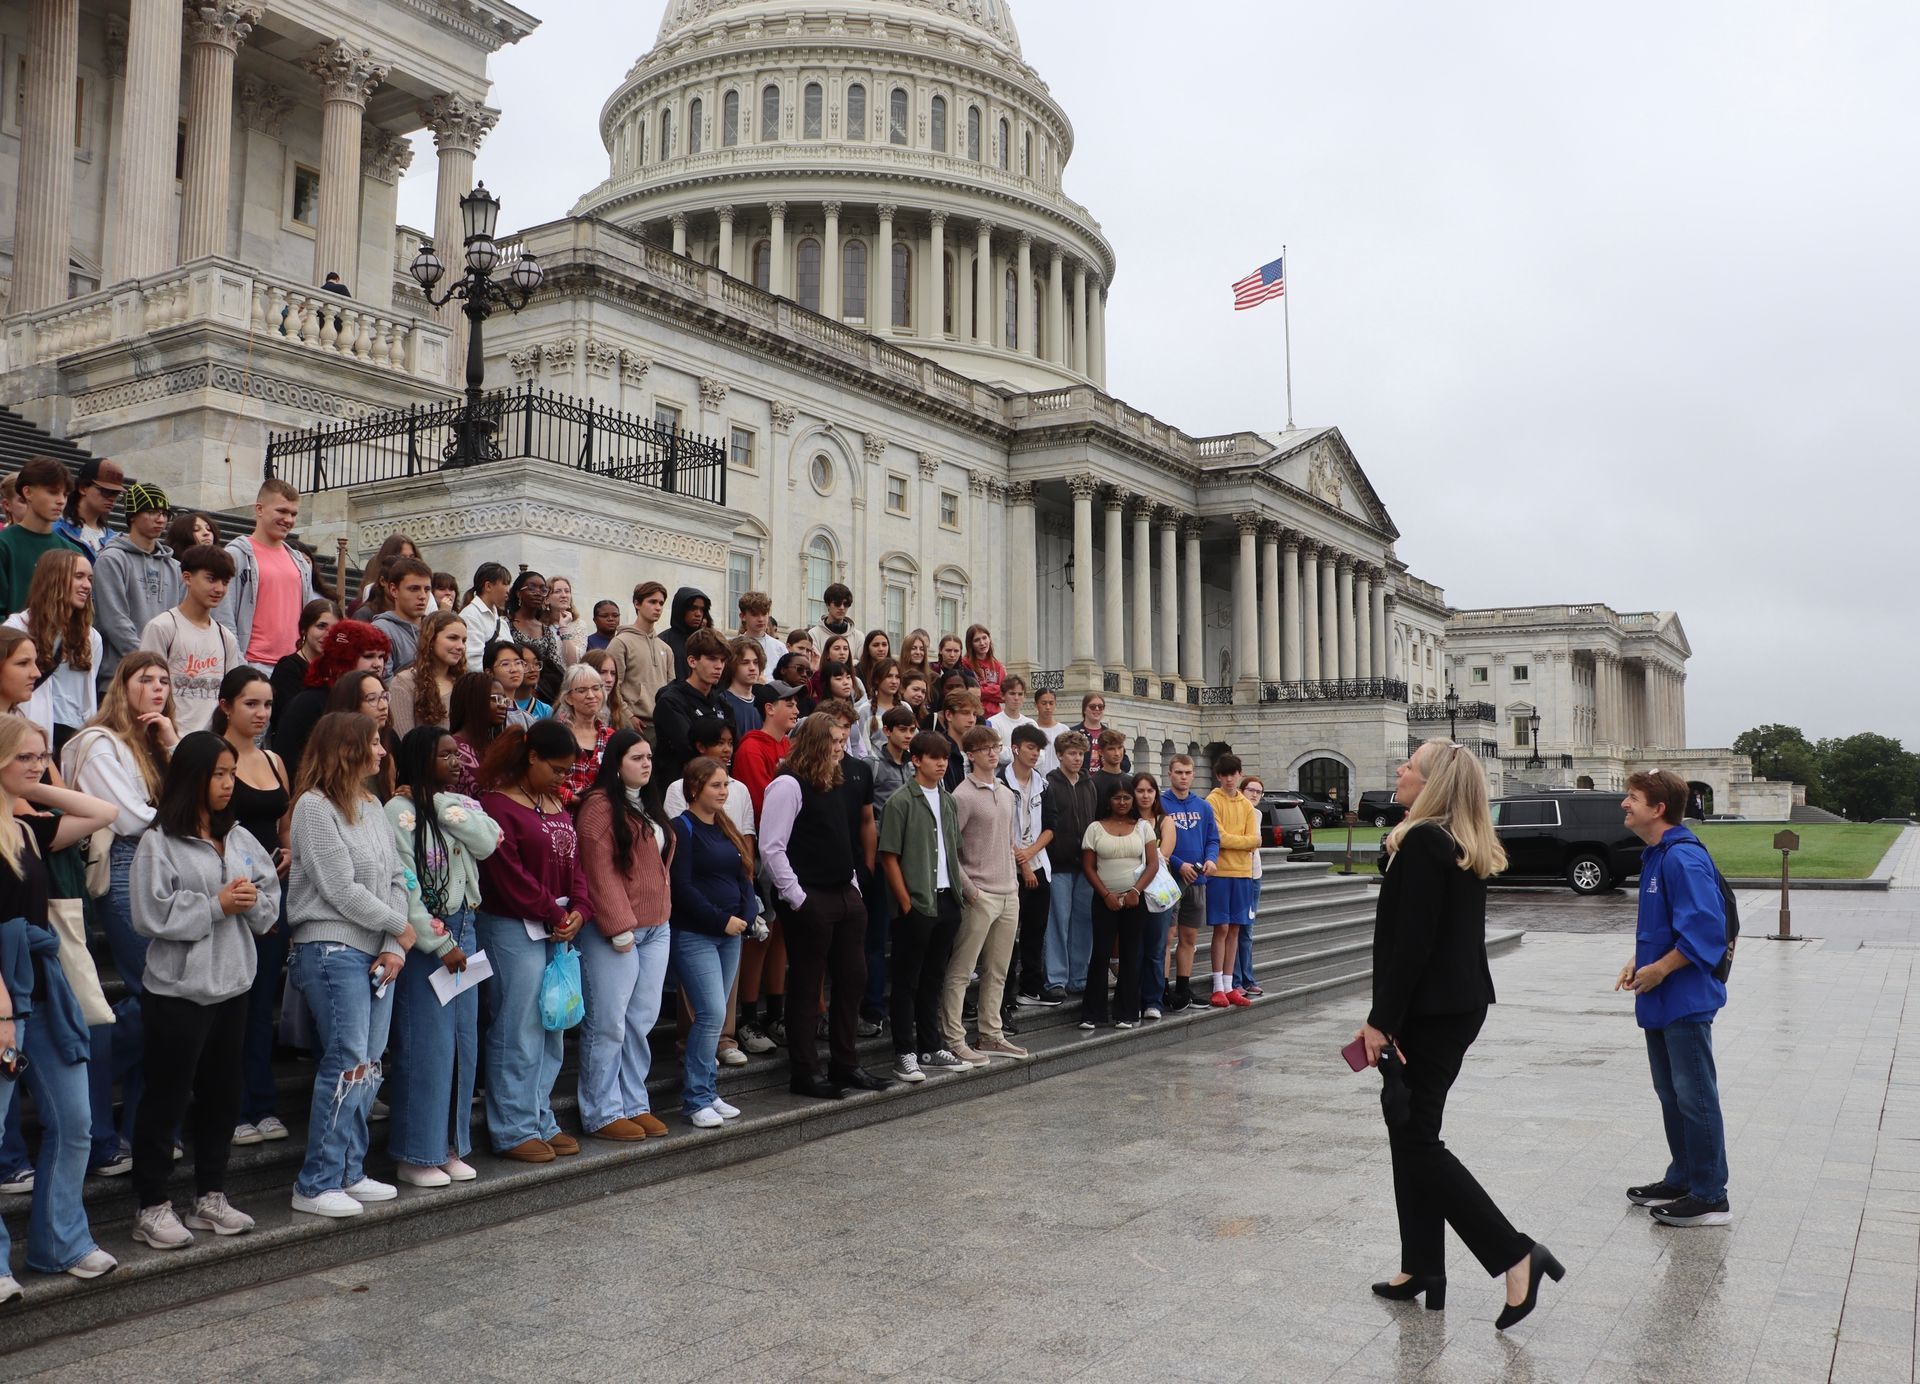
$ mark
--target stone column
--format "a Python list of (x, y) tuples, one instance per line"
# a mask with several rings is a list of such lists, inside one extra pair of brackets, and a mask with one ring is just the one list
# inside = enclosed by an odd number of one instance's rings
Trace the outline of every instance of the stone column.
[[(1132, 558), (1133, 648), (1131, 664), (1135, 674), (1153, 680), (1156, 674), (1153, 632), (1154, 626), (1150, 524), (1154, 507), (1151, 501), (1141, 496), (1134, 496), (1131, 507), (1132, 531)], [(1150, 685), (1148, 696), (1154, 696), (1158, 693)]]
[(1097, 673), (1094, 639), (1095, 633), (1092, 505), (1096, 484), (1093, 475), (1084, 473), (1069, 478), (1073, 502), (1073, 553), (1077, 575), (1073, 596), (1073, 618), (1071, 634), (1072, 664), (1082, 685), (1092, 681)]
[(1205, 525), (1198, 517), (1188, 516), (1181, 523), (1184, 552), (1181, 592), (1180, 649), (1180, 677), (1190, 686), (1205, 686), (1202, 573), (1201, 568), (1201, 538)]
[(1035, 307), (1032, 288), (1032, 235), (1022, 230), (1017, 237), (1018, 256), (1017, 265), (1017, 350), (1024, 355), (1036, 355), (1036, 324), (1034, 320)]
[(1300, 540), (1296, 533), (1289, 531), (1284, 534), (1281, 561), (1282, 588), (1280, 602), (1282, 623), (1281, 676), (1285, 681), (1296, 682), (1303, 678), (1301, 633), (1302, 625), (1299, 572)]
[(946, 319), (945, 228), (948, 213), (934, 210), (930, 215), (930, 276), (931, 291), (926, 299), (927, 309), (921, 335), (935, 341), (944, 340)]
[(992, 346), (995, 341), (993, 326), (995, 316), (993, 306), (995, 301), (992, 245), (993, 223), (983, 220), (976, 224), (974, 340), (981, 345)]
[(674, 212), (669, 215), (669, 222), (671, 233), (671, 252), (678, 256), (686, 256), (688, 241), (688, 218), (685, 212)]
[(1087, 301), (1088, 285), (1088, 271), (1085, 261), (1076, 261), (1074, 287), (1072, 369), (1078, 374), (1084, 376), (1088, 374), (1088, 338), (1089, 318)]
[(1281, 677), (1281, 591), (1279, 565), (1279, 547), (1280, 531), (1277, 525), (1264, 522), (1261, 527), (1262, 578), (1261, 583), (1261, 623), (1259, 657), (1259, 676), (1263, 682), (1278, 682)]
[[(788, 296), (788, 261), (786, 237), (786, 220), (787, 202), (775, 201), (768, 204), (771, 223), (769, 249), (771, 260), (769, 268), (769, 291), (776, 296)], [(890, 219), (883, 223), (883, 248), (889, 252), (889, 269), (891, 224)]]
[(1353, 616), (1355, 647), (1355, 675), (1362, 679), (1371, 679), (1379, 675), (1374, 667), (1372, 657), (1372, 580), (1370, 567), (1357, 564), (1354, 571)]
[(1164, 616), (1158, 623), (1157, 669), (1164, 680), (1176, 678), (1180, 665), (1178, 653), (1179, 608), (1177, 517), (1171, 510), (1161, 509), (1155, 521), (1158, 536), (1161, 606)]
[(1387, 604), (1386, 573), (1375, 570), (1371, 588), (1370, 609), (1372, 676), (1389, 679), (1395, 676), (1390, 667), (1391, 637)]
[(1380, 630), (1379, 663), (1386, 669), (1385, 677), (1406, 680), (1410, 685), (1413, 680), (1407, 677), (1404, 667), (1404, 659), (1396, 658), (1394, 651), (1395, 645), (1393, 633), (1397, 603), (1392, 593), (1387, 591), (1383, 580), (1376, 588), (1379, 606), (1379, 615), (1375, 618), (1376, 630)]
[(1613, 679), (1616, 663), (1611, 651), (1594, 650), (1595, 685), (1595, 728), (1597, 745), (1611, 747), (1616, 743), (1616, 694)]
[(1356, 677), (1353, 607), (1353, 560), (1349, 555), (1341, 554), (1336, 563), (1336, 648), (1338, 675), (1343, 681)]
[[(1037, 583), (1027, 580), (1013, 581), (1009, 618), (1010, 625), (1006, 661), (1011, 669), (1030, 679), (1037, 662), (1038, 630)], [(1035, 488), (1031, 482), (1014, 482), (1007, 487), (1007, 535), (1010, 552), (1023, 555), (1037, 551)]]
[(1306, 681), (1321, 681), (1325, 676), (1322, 655), (1320, 585), (1320, 546), (1311, 540), (1302, 542), (1301, 624), (1303, 649), (1302, 676)]
[(1056, 246), (1051, 249), (1049, 270), (1045, 358), (1055, 362), (1064, 361), (1065, 312), (1064, 301), (1064, 255), (1060, 247)]
[(715, 208), (718, 224), (719, 267), (724, 274), (735, 275), (734, 254), (734, 235), (735, 213), (732, 204), (721, 204)]
[(1089, 305), (1091, 320), (1089, 330), (1090, 371), (1095, 384), (1104, 390), (1107, 382), (1105, 323), (1106, 296), (1104, 287), (1097, 279), (1090, 282), (1091, 300)]
[(261, 15), (258, 7), (220, 0), (216, 3), (198, 3), (187, 6), (186, 38), (189, 45), (189, 95), (179, 244), (181, 261), (187, 262), (205, 255), (227, 255), (231, 168), (235, 54)]
[(1235, 701), (1258, 702), (1259, 652), (1257, 577), (1257, 538), (1259, 522), (1255, 516), (1243, 514), (1236, 517), (1239, 542), (1233, 590), (1234, 614), (1234, 636), (1232, 658), (1235, 686), (1248, 691), (1236, 694)]
[(370, 50), (353, 48), (344, 38), (317, 46), (304, 65), (321, 87), (323, 102), (322, 150), (313, 279), (320, 284), (328, 272), (338, 272), (350, 290), (357, 291), (360, 212), (362, 123), (367, 100), (388, 74), (388, 66), (375, 60)]
[(1123, 564), (1123, 512), (1125, 496), (1117, 490), (1109, 490), (1105, 496), (1103, 627), (1101, 658), (1105, 671), (1124, 675), (1127, 667), (1125, 648), (1125, 603)]
[[(455, 93), (435, 97), (425, 112), (426, 125), (434, 136), (437, 153), (434, 241), (437, 255), (447, 267), (449, 275), (458, 275), (463, 264), (464, 228), (458, 201), (473, 189), (476, 149), (498, 120), (499, 112)], [(464, 382), (468, 338), (460, 302), (451, 301), (437, 309), (438, 319), (451, 333), (448, 346), (448, 382), (458, 385)]]
[(841, 280), (840, 228), (839, 224), (842, 204), (836, 200), (824, 204), (824, 225), (821, 276), (821, 312), (837, 321), (844, 319)]
[(1322, 678), (1332, 682), (1342, 676), (1340, 656), (1337, 570), (1340, 556), (1331, 549), (1323, 546), (1320, 553), (1320, 637)]
[(1685, 749), (1688, 745), (1685, 703), (1685, 672), (1683, 666), (1672, 674), (1673, 711), (1672, 748)]
[[(180, 66), (183, 14), (179, 0), (131, 0), (125, 62), (125, 91), (120, 124), (120, 183), (113, 255), (105, 266), (104, 283), (112, 284), (157, 273), (172, 265), (170, 214), (173, 202), (173, 168), (180, 95)], [(189, 170), (198, 121), (189, 122)], [(192, 206), (194, 184), (189, 177), (187, 206)]]
[(20, 145), (12, 287), (9, 313), (32, 312), (64, 302), (68, 296), (72, 220), (78, 49), (78, 0), (32, 0)]

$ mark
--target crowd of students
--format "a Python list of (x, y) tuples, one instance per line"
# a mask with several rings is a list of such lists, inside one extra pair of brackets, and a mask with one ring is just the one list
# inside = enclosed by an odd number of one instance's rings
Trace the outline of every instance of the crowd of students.
[[(482, 564), (464, 593), (397, 534), (376, 553), (366, 588), (344, 601), (317, 588), (311, 557), (292, 540), (301, 498), (284, 480), (260, 488), (252, 533), (218, 546), (213, 523), (99, 462), (80, 473), (36, 459), (0, 495), (0, 770), (0, 867), (0, 1190), (32, 1195), (27, 1267), (91, 1278), (116, 1266), (90, 1237), (80, 1187), (86, 1175), (131, 1175), (136, 1241), (163, 1250), (254, 1225), (224, 1194), (230, 1147), (287, 1138), (271, 1065), (277, 1043), (294, 1041), (317, 1059), (293, 1210), (345, 1218), (398, 1192), (366, 1172), (370, 1125), (384, 1117), (398, 1181), (430, 1189), (473, 1178), (470, 1107), (484, 1088), (484, 1136), (497, 1156), (537, 1164), (580, 1151), (551, 1108), (566, 1028), (577, 1022), (579, 1123), (585, 1136), (629, 1143), (668, 1134), (648, 1095), (652, 1030), (671, 1003), (684, 1051), (679, 1114), (700, 1129), (740, 1115), (718, 1092), (718, 1070), (784, 1045), (794, 1093), (825, 1099), (1029, 1054), (1015, 1042), (1021, 1008), (1078, 1002), (1081, 1029), (1130, 1028), (1180, 1008), (1251, 1004), (1260, 784), (1224, 753), (1202, 798), (1190, 757), (1174, 757), (1166, 784), (1133, 769), (1096, 693), (1071, 727), (1000, 662), (984, 625), (940, 637), (857, 630), (848, 587), (829, 586), (820, 624), (779, 634), (767, 595), (747, 593), (725, 635), (704, 592), (641, 581), (627, 623), (606, 599), (581, 619), (567, 578)], [(579, 1013), (556, 1014), (549, 962), (577, 955)], [(194, 1197), (177, 1211), (168, 1185), (185, 1137), (193, 1144)], [(892, 1067), (864, 1068), (859, 1042), (890, 1031)], [(1201, 928), (1209, 929), (1211, 984), (1196, 993), (1192, 969)], [(33, 1100), (40, 1150), (30, 1163), (17, 1089)], [(110, 965), (127, 996), (109, 1007), (98, 973)]]

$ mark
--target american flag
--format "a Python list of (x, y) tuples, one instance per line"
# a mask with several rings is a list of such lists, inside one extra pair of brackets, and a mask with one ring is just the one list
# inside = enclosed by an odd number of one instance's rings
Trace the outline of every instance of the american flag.
[(1284, 295), (1285, 287), (1283, 260), (1277, 259), (1233, 284), (1235, 311), (1248, 309)]

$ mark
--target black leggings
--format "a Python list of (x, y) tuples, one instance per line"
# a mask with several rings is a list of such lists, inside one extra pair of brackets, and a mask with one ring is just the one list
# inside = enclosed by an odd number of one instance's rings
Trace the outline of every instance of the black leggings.
[(1105, 1024), (1109, 1019), (1108, 970), (1116, 938), (1119, 944), (1119, 966), (1112, 1006), (1113, 1022), (1138, 1022), (1140, 993), (1139, 962), (1148, 913), (1144, 902), (1116, 910), (1107, 909), (1097, 892), (1092, 903), (1092, 946), (1082, 1004), (1082, 1020)]
[(134, 1120), (132, 1185), (138, 1207), (142, 1209), (169, 1201), (166, 1187), (173, 1170), (173, 1136), (190, 1104), (196, 1193), (223, 1191), (232, 1138), (239, 1116), (249, 993), (207, 1005), (146, 990), (140, 996), (144, 1033), (144, 1092)]

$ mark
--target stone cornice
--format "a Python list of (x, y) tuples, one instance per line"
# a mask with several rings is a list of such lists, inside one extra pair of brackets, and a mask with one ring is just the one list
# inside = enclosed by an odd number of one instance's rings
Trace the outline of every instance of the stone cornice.
[(536, 17), (500, 0), (397, 0), (400, 4), (446, 30), (470, 41), (490, 52), (527, 37), (541, 22)]

